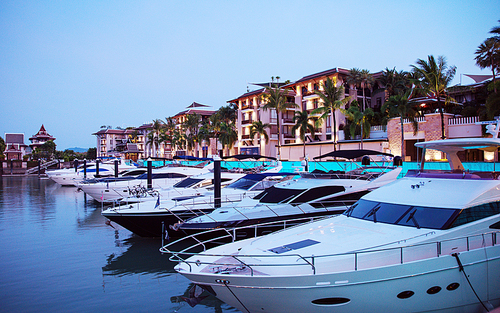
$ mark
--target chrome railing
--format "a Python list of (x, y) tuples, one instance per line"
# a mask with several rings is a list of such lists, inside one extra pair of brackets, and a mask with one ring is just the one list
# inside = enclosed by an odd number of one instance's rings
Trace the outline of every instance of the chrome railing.
[[(197, 268), (202, 265), (209, 265), (211, 273), (238, 274), (245, 274), (242, 270), (248, 268), (251, 276), (258, 275), (266, 268), (273, 268), (276, 273), (281, 269), (284, 273), (300, 275), (304, 274), (329, 273), (349, 271), (355, 271), (385, 266), (403, 264), (411, 262), (439, 257), (447, 255), (495, 246), (499, 244), (500, 231), (498, 231), (434, 242), (429, 242), (413, 245), (376, 249), (370, 249), (338, 254), (303, 256), (299, 254), (263, 254), (257, 255), (229, 254), (214, 254), (206, 253), (206, 248), (211, 241), (223, 238), (234, 238), (231, 234), (231, 230), (226, 230), (226, 235), (203, 241), (199, 240), (197, 244), (176, 252), (168, 249), (175, 244), (179, 244), (180, 240), (160, 248), (161, 253), (172, 253), (170, 260), (188, 265), (190, 272), (194, 263)], [(435, 234), (434, 230), (405, 240), (390, 243), (390, 245), (400, 244), (410, 240)], [(202, 253), (188, 251), (200, 246), (204, 247)], [(305, 266), (311, 269), (304, 271), (299, 270)], [(218, 261), (204, 261), (204, 259), (215, 259)], [(197, 235), (205, 235), (210, 232), (205, 232)], [(190, 257), (196, 255), (196, 260)], [(229, 261), (234, 259), (236, 262)]]

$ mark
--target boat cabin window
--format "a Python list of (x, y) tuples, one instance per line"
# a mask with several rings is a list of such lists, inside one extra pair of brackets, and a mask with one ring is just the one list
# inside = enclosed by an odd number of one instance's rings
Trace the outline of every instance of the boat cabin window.
[(255, 191), (264, 190), (274, 185), (275, 183), (275, 182), (264, 180), (256, 184), (251, 188), (249, 190)]
[(456, 209), (442, 208), (421, 207), (406, 205), (376, 202), (365, 200), (360, 200), (343, 214), (348, 216), (376, 222), (421, 228), (438, 229), (446, 229), (456, 218), (460, 211)]
[(304, 189), (297, 189), (277, 188), (273, 186), (264, 191), (253, 199), (260, 199), (260, 203), (279, 203), (289, 201), (306, 190)]
[(488, 203), (473, 207), (463, 210), (457, 218), (452, 224), (450, 228), (459, 226), (468, 223), (494, 215), (500, 214), (500, 202), (496, 202)]
[(178, 188), (188, 188), (204, 180), (199, 178), (195, 178), (189, 177), (191, 178), (187, 178), (175, 184), (173, 187)]
[[(173, 178), (186, 178), (187, 176), (187, 175), (179, 173), (155, 173), (157, 174), (152, 174), (152, 179)], [(146, 173), (139, 176), (138, 179), (147, 179), (147, 173)]]
[(316, 188), (312, 188), (308, 190), (296, 198), (290, 203), (294, 204), (298, 204), (308, 202), (314, 200), (333, 194), (346, 191), (344, 190), (346, 189), (342, 186), (321, 186)]
[(228, 188), (232, 188), (246, 190), (250, 189), (257, 181), (249, 179), (243, 178), (242, 178), (227, 186)]

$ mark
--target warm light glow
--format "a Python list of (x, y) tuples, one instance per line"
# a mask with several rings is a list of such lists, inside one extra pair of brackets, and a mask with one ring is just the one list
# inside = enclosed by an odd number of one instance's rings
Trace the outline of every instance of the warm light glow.
[(423, 103), (419, 106), (424, 107), (425, 107), (425, 105), (427, 104)]
[(494, 156), (495, 152), (492, 152), (484, 151), (484, 159), (487, 161), (492, 161), (494, 160)]

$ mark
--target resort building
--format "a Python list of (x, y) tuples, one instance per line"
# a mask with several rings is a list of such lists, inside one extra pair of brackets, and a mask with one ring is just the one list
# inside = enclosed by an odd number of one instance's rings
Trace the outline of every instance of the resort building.
[[(379, 110), (384, 100), (385, 94), (383, 90), (376, 94), (372, 94), (373, 90), (381, 90), (377, 84), (364, 90), (364, 99), (362, 89), (346, 82), (350, 70), (339, 68), (329, 70), (305, 76), (298, 80), (285, 86), (289, 90), (287, 95), (288, 101), (296, 103), (296, 108), (289, 108), (278, 117), (275, 110), (264, 110), (265, 101), (263, 100), (264, 88), (246, 93), (235, 99), (227, 102), (238, 104), (238, 152), (246, 154), (259, 154), (278, 158), (278, 140), (280, 147), (280, 160), (298, 160), (303, 158), (303, 143), (300, 138), (298, 130), (292, 133), (294, 123), (293, 119), (296, 111), (305, 110), (309, 113), (322, 105), (322, 101), (315, 91), (321, 92), (324, 84), (328, 78), (334, 80), (337, 86), (344, 86), (345, 93), (344, 97), (351, 97), (351, 101), (357, 99), (360, 104)], [(333, 120), (330, 114), (315, 131), (314, 139), (309, 132), (305, 137), (307, 153), (311, 158), (334, 149), (333, 145), (337, 142), (337, 149), (341, 145), (346, 149), (360, 148), (361, 138), (349, 138), (343, 134), (343, 128), (346, 124), (346, 117), (337, 109), (335, 113), (337, 139), (333, 137), (334, 131), (332, 130)], [(373, 137), (363, 140), (363, 147), (368, 149), (373, 146), (382, 151), (389, 149), (386, 133), (382, 127), (374, 128)], [(271, 124), (268, 130), (269, 142), (265, 143), (264, 138), (251, 138), (250, 134), (253, 121)], [(277, 122), (280, 117), (280, 137), (278, 139)], [(379, 77), (383, 72), (373, 74), (374, 78)], [(267, 84), (258, 84), (262, 87)]]
[[(130, 127), (126, 129), (118, 129), (104, 128), (94, 134), (97, 138), (97, 157), (120, 157), (135, 160), (142, 158), (169, 158), (186, 155), (187, 151), (183, 149), (176, 149), (172, 147), (170, 142), (158, 138), (157, 134), (153, 134), (154, 130), (154, 123), (147, 123), (137, 127)], [(176, 124), (176, 129), (181, 129), (182, 125), (190, 114), (200, 114), (200, 124), (217, 111), (209, 109), (209, 106), (194, 102), (184, 110), (176, 114), (173, 118)], [(197, 143), (193, 150), (194, 156), (201, 157), (206, 157), (210, 154), (216, 154), (217, 150), (215, 145), (215, 141), (210, 140)]]
[(33, 152), (36, 148), (38, 148), (50, 140), (55, 141), (56, 138), (55, 138), (49, 134), (48, 133), (45, 129), (44, 125), (42, 124), (40, 129), (37, 134), (36, 134), (28, 139), (32, 142), (29, 146)]
[[(181, 130), (183, 123), (185, 123), (189, 115), (196, 114), (200, 115), (199, 126), (217, 111), (209, 108), (211, 107), (209, 106), (195, 102), (194, 102), (185, 109), (172, 117), (176, 120), (176, 129)], [(198, 157), (206, 157), (209, 155), (213, 155), (217, 154), (220, 147), (216, 147), (214, 140), (204, 140), (201, 142), (196, 142), (192, 150), (193, 156)], [(173, 157), (172, 148), (170, 145), (164, 145), (162, 153), (171, 157)], [(184, 149), (179, 149), (175, 151), (175, 155), (180, 156), (188, 155), (188, 151)], [(189, 134), (189, 129), (186, 133)]]
[(28, 145), (24, 144), (24, 133), (5, 133), (4, 139), (6, 147), (5, 148), (4, 155), (6, 156), (6, 160), (23, 160), (24, 155), (28, 153), (27, 151)]

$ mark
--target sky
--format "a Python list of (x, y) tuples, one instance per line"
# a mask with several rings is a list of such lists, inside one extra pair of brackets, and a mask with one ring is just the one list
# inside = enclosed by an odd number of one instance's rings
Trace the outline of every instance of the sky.
[(491, 74), (488, 69), (482, 70), (475, 65), (474, 54), (477, 47), (487, 38), (492, 27), (500, 25), (500, 0), (441, 0), (397, 1), (289, 0), (285, 1), (255, 0), (111, 1), (0, 1), (0, 137), (7, 133), (25, 133), (25, 144), (44, 125), (48, 133), (56, 138), (57, 151), (75, 147), (88, 148), (96, 146), (96, 133), (103, 126), (120, 127), (137, 126), (174, 115), (195, 101), (217, 109), (250, 90), (257, 89), (250, 83), (268, 82), (273, 77), (294, 81), (311, 74), (338, 67), (367, 69), (373, 73), (389, 68), (408, 71), (417, 59), (426, 59), (428, 55), (445, 56), (449, 65), (454, 65), (458, 68), (453, 84), (469, 84), (474, 82), (462, 74)]

